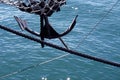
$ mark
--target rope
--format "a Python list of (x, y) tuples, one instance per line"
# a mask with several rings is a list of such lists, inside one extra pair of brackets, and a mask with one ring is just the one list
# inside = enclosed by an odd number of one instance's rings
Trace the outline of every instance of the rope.
[(74, 55), (78, 56), (92, 60), (106, 64), (113, 66), (120, 67), (120, 63), (118, 63), (110, 61), (103, 59), (92, 56), (91, 56), (87, 54), (85, 54), (78, 52), (68, 49), (55, 45), (50, 43), (41, 41), (41, 40), (30, 36), (23, 33), (21, 33), (17, 31), (11, 29), (0, 25), (0, 28), (7, 31), (17, 35), (23, 37), (32, 41), (34, 41), (38, 43), (44, 43), (45, 45), (59, 50), (70, 53), (70, 54), (74, 54)]
[[(35, 41), (41, 43), (47, 43), (45, 45), (58, 49), (69, 53), (72, 54), (86, 58), (97, 61), (103, 63), (114, 66), (119, 67), (120, 67), (120, 63), (113, 62), (98, 58), (90, 56), (91, 55), (87, 55), (80, 53), (70, 50), (64, 48), (54, 45), (52, 45), (52, 44), (41, 41), (40, 40), (27, 35), (21, 33), (8, 28), (0, 25), (0, 28), (6, 30), (15, 34), (21, 36), (25, 38), (27, 38), (33, 41)], [(6, 75), (1, 76), (0, 79), (3, 78), (13, 75), (17, 74), (30, 69), (33, 68), (35, 68), (36, 67), (50, 62), (64, 57), (69, 55), (70, 54), (67, 54), (57, 57), (54, 58), (43, 62), (35, 65), (30, 66), (26, 68), (22, 69), (19, 70)], [(118, 0), (112, 7), (103, 17), (102, 19), (101, 17), (101, 19), (93, 28), (80, 42), (77, 47), (79, 47), (80, 43), (81, 43), (95, 30), (98, 25), (102, 22), (104, 18), (108, 15), (115, 5), (118, 5), (116, 4), (120, 1)]]
[(114, 3), (116, 4), (112, 4), (114, 5), (108, 10), (106, 14), (104, 14), (102, 18), (97, 22), (89, 32), (89, 33), (84, 36), (84, 38), (82, 38), (82, 39), (78, 44), (75, 49), (79, 47), (81, 43), (85, 41), (85, 39), (89, 38), (88, 37), (96, 28), (105, 18), (113, 9), (118, 3), (120, 1), (118, 0)]
[[(0, 75), (0, 79), (14, 75), (19, 73), (23, 72), (32, 68), (34, 68), (41, 65), (54, 61), (69, 55), (68, 53), (63, 55), (62, 55), (49, 60), (43, 62), (38, 64), (34, 65), (28, 67), (14, 72), (1, 76)], [(17, 35), (31, 40), (36, 42), (46, 44), (44, 45), (49, 45), (58, 46), (56, 45), (55, 45), (41, 41), (38, 39), (27, 35), (19, 32), (11, 29), (7, 27), (0, 25), (0, 28), (7, 31)]]
[[(109, 61), (94, 57), (80, 53), (70, 50), (69, 50), (65, 48), (60, 47), (56, 45), (51, 44), (46, 42), (43, 42), (38, 39), (27, 35), (14, 30), (8, 28), (0, 25), (0, 28), (10, 32), (14, 34), (18, 35), (31, 40), (36, 42), (41, 43), (41, 42), (48, 46), (61, 50), (72, 54), (86, 58), (100, 62), (114, 66), (119, 67), (120, 67), (120, 64), (118, 63), (113, 62)], [(60, 56), (52, 59), (38, 64), (25, 68), (18, 71), (13, 72), (9, 74), (1, 76), (0, 78), (4, 78), (9, 76), (17, 74), (24, 71), (28, 70), (32, 68), (34, 68), (40, 65), (53, 61), (59, 59), (68, 55), (70, 54), (66, 54), (61, 56)]]

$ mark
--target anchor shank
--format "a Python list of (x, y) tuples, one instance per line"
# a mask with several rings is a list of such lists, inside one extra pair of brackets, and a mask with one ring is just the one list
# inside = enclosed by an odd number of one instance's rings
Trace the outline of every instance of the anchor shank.
[[(40, 37), (42, 41), (44, 41), (44, 37), (43, 30), (44, 25), (43, 18), (44, 18), (43, 15), (40, 15)], [(44, 47), (44, 43), (41, 43), (42, 49)], [(42, 33), (42, 34), (41, 35), (41, 33)]]

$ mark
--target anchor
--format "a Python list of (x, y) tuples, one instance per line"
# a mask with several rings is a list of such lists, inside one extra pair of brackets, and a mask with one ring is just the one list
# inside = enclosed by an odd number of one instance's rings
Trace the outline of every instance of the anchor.
[[(43, 41), (35, 37), (33, 37), (31, 36), (18, 31), (5, 26), (0, 25), (0, 29), (2, 29), (13, 34), (15, 34), (22, 37), (30, 40), (35, 42), (43, 44), (43, 46), (45, 45), (59, 50), (70, 53), (71, 54), (81, 57), (91, 60), (95, 61), (109, 65), (114, 66), (119, 68), (120, 67), (120, 63), (111, 61), (97, 57), (93, 56), (87, 54), (74, 51), (73, 50), (64, 48), (54, 44)], [(49, 15), (40, 15), (40, 20), (42, 27), (41, 25), (41, 30), (44, 31), (43, 30), (47, 31), (46, 34), (47, 36), (44, 35), (43, 38), (41, 35), (45, 33), (43, 32), (41, 32), (40, 33), (33, 31), (27, 27), (27, 24), (25, 20), (23, 20), (20, 18), (16, 16), (14, 16), (16, 20), (17, 21), (19, 26), (20, 26), (21, 30), (25, 30), (31, 33), (32, 34), (33, 34), (39, 37), (40, 36), (44, 41), (44, 37), (45, 38), (51, 39), (58, 38), (58, 37), (52, 37), (50, 36), (54, 36), (49, 33), (50, 32), (55, 32), (53, 33), (58, 35), (57, 33), (50, 24), (48, 20)], [(17, 71), (19, 72), (13, 72), (11, 75), (11, 73), (6, 75), (0, 76), (0, 79), (16, 74), (22, 72), (31, 68), (36, 67), (37, 66), (33, 66), (31, 67), (25, 68), (21, 70)], [(74, 27), (76, 23), (76, 21), (77, 15), (73, 20), (72, 24), (71, 24), (70, 28), (66, 29), (68, 30), (64, 32), (64, 35), (62, 34), (61, 34), (62, 36), (58, 36), (61, 37), (65, 35), (69, 33)], [(107, 14), (110, 13), (110, 12), (113, 8), (119, 1), (117, 1), (107, 13)], [(0, 3), (5, 3), (4, 0), (1, 0)], [(99, 21), (101, 21), (108, 15), (106, 15)], [(44, 27), (46, 27), (45, 24), (46, 24), (47, 25), (49, 24), (50, 26), (46, 28)], [(35, 13), (39, 11), (32, 11), (33, 12)], [(64, 0), (58, 0), (61, 1), (66, 1)], [(52, 0), (47, 0), (50, 1), (54, 1)], [(46, 23), (44, 24), (43, 24), (44, 22)], [(97, 23), (98, 24), (101, 22)], [(48, 28), (51, 27), (50, 29)], [(31, 1), (33, 0), (29, 0)], [(37, 13), (37, 15), (39, 14)], [(24, 8), (23, 9), (24, 11)], [(96, 28), (96, 25), (95, 26)], [(37, 65), (38, 67), (38, 64)]]
[[(50, 39), (54, 39), (57, 38), (62, 42), (64, 46), (68, 49), (67, 45), (65, 44), (61, 37), (65, 36), (66, 35), (70, 32), (71, 32), (71, 31), (74, 27), (76, 23), (76, 20), (78, 16), (77, 14), (76, 16), (73, 20), (71, 24), (68, 28), (67, 30), (62, 33), (59, 34), (51, 25), (49, 22), (48, 17), (50, 17), (56, 10), (56, 12), (60, 11), (60, 6), (61, 6), (67, 2), (64, 0), (58, 0), (57, 2), (53, 0), (48, 0), (47, 4), (45, 1), (46, 0), (41, 0), (40, 2), (31, 0), (28, 1), (30, 2), (27, 6), (25, 3), (21, 2), (20, 4), (20, 1), (17, 7), (22, 11), (29, 13), (33, 13), (37, 15), (39, 15), (40, 19), (40, 32), (33, 31), (33, 30), (27, 27), (27, 24), (25, 20), (23, 20), (20, 18), (16, 16), (14, 16), (14, 17), (18, 24), (21, 29), (24, 30), (28, 31), (28, 32), (41, 38), (42, 41), (44, 41), (44, 38)], [(44, 47), (44, 45), (45, 44), (41, 43), (41, 46)]]

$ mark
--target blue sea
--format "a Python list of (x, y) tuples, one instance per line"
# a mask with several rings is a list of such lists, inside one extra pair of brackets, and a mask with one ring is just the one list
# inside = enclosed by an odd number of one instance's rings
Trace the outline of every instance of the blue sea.
[[(42, 49), (40, 44), (35, 42), (18, 36), (0, 29), (0, 80), (120, 80), (120, 68), (91, 60), (71, 54), (46, 46)], [(77, 19), (77, 22), (75, 27), (70, 33), (63, 37), (62, 38), (69, 48), (69, 49), (80, 52), (81, 53), (93, 56), (107, 60), (115, 62), (120, 63), (120, 1), (116, 4), (112, 10), (111, 11), (112, 6), (116, 3), (117, 0), (67, 0), (67, 4), (61, 7), (61, 11), (59, 12), (54, 13), (49, 19), (50, 23), (57, 32), (61, 33), (69, 27), (73, 19), (76, 15), (79, 15)], [(10, 5), (0, 4), (0, 24), (32, 36), (34, 36), (25, 31), (21, 31), (17, 23), (14, 18), (14, 16), (17, 16), (25, 20), (26, 20), (28, 26), (35, 31), (39, 31), (39, 16), (32, 14), (22, 12), (15, 7)], [(48, 42), (64, 47), (61, 42), (57, 39), (45, 39), (46, 42)]]

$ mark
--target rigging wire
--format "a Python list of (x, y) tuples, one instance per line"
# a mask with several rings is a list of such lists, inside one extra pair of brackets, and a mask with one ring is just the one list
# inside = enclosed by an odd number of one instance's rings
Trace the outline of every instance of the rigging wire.
[[(69, 53), (62, 55), (51, 59), (40, 63), (38, 64), (33, 65), (23, 69), (21, 69), (17, 71), (10, 73), (6, 75), (0, 76), (0, 79), (14, 75), (22, 72), (28, 70), (32, 68), (34, 68), (41, 65), (51, 62), (55, 60), (57, 60), (64, 57), (69, 55)], [(90, 32), (82, 39), (76, 47), (77, 49), (80, 45), (80, 43), (81, 43), (93, 32), (96, 28), (103, 20), (110, 12), (114, 7), (116, 5), (118, 5), (116, 4), (120, 1), (118, 0), (116, 2), (108, 12), (101, 18), (99, 22), (96, 23), (96, 24)], [(120, 64), (116, 64), (119, 66), (120, 68)], [(94, 60), (97, 58), (93, 58), (95, 59), (91, 59)], [(109, 64), (109, 63), (110, 62), (106, 63)], [(98, 61), (101, 62), (103, 61)], [(115, 67), (114, 63), (113, 64)], [(105, 63), (104, 61), (103, 63)], [(35, 40), (34, 39), (34, 41), (35, 41)], [(37, 40), (37, 42), (38, 42), (38, 41)], [(71, 52), (71, 54), (72, 54), (72, 53)], [(98, 60), (96, 60), (96, 61), (97, 61)]]
[(119, 0), (117, 0), (113, 5), (107, 12), (107, 13), (103, 15), (103, 16), (93, 27), (86, 35), (82, 38), (78, 44), (75, 49), (79, 47), (81, 44), (81, 43), (85, 41), (85, 39), (87, 39), (89, 35), (93, 34), (92, 33), (97, 27), (105, 18), (113, 9), (119, 2)]
[(40, 63), (27, 67), (14, 72), (1, 76), (0, 75), (0, 79), (8, 77), (22, 72), (27, 70), (31, 70), (29, 69), (34, 68), (41, 65), (54, 61), (62, 58), (70, 54), (68, 53), (66, 54), (64, 54), (64, 55), (53, 58), (46, 61), (44, 61)]

